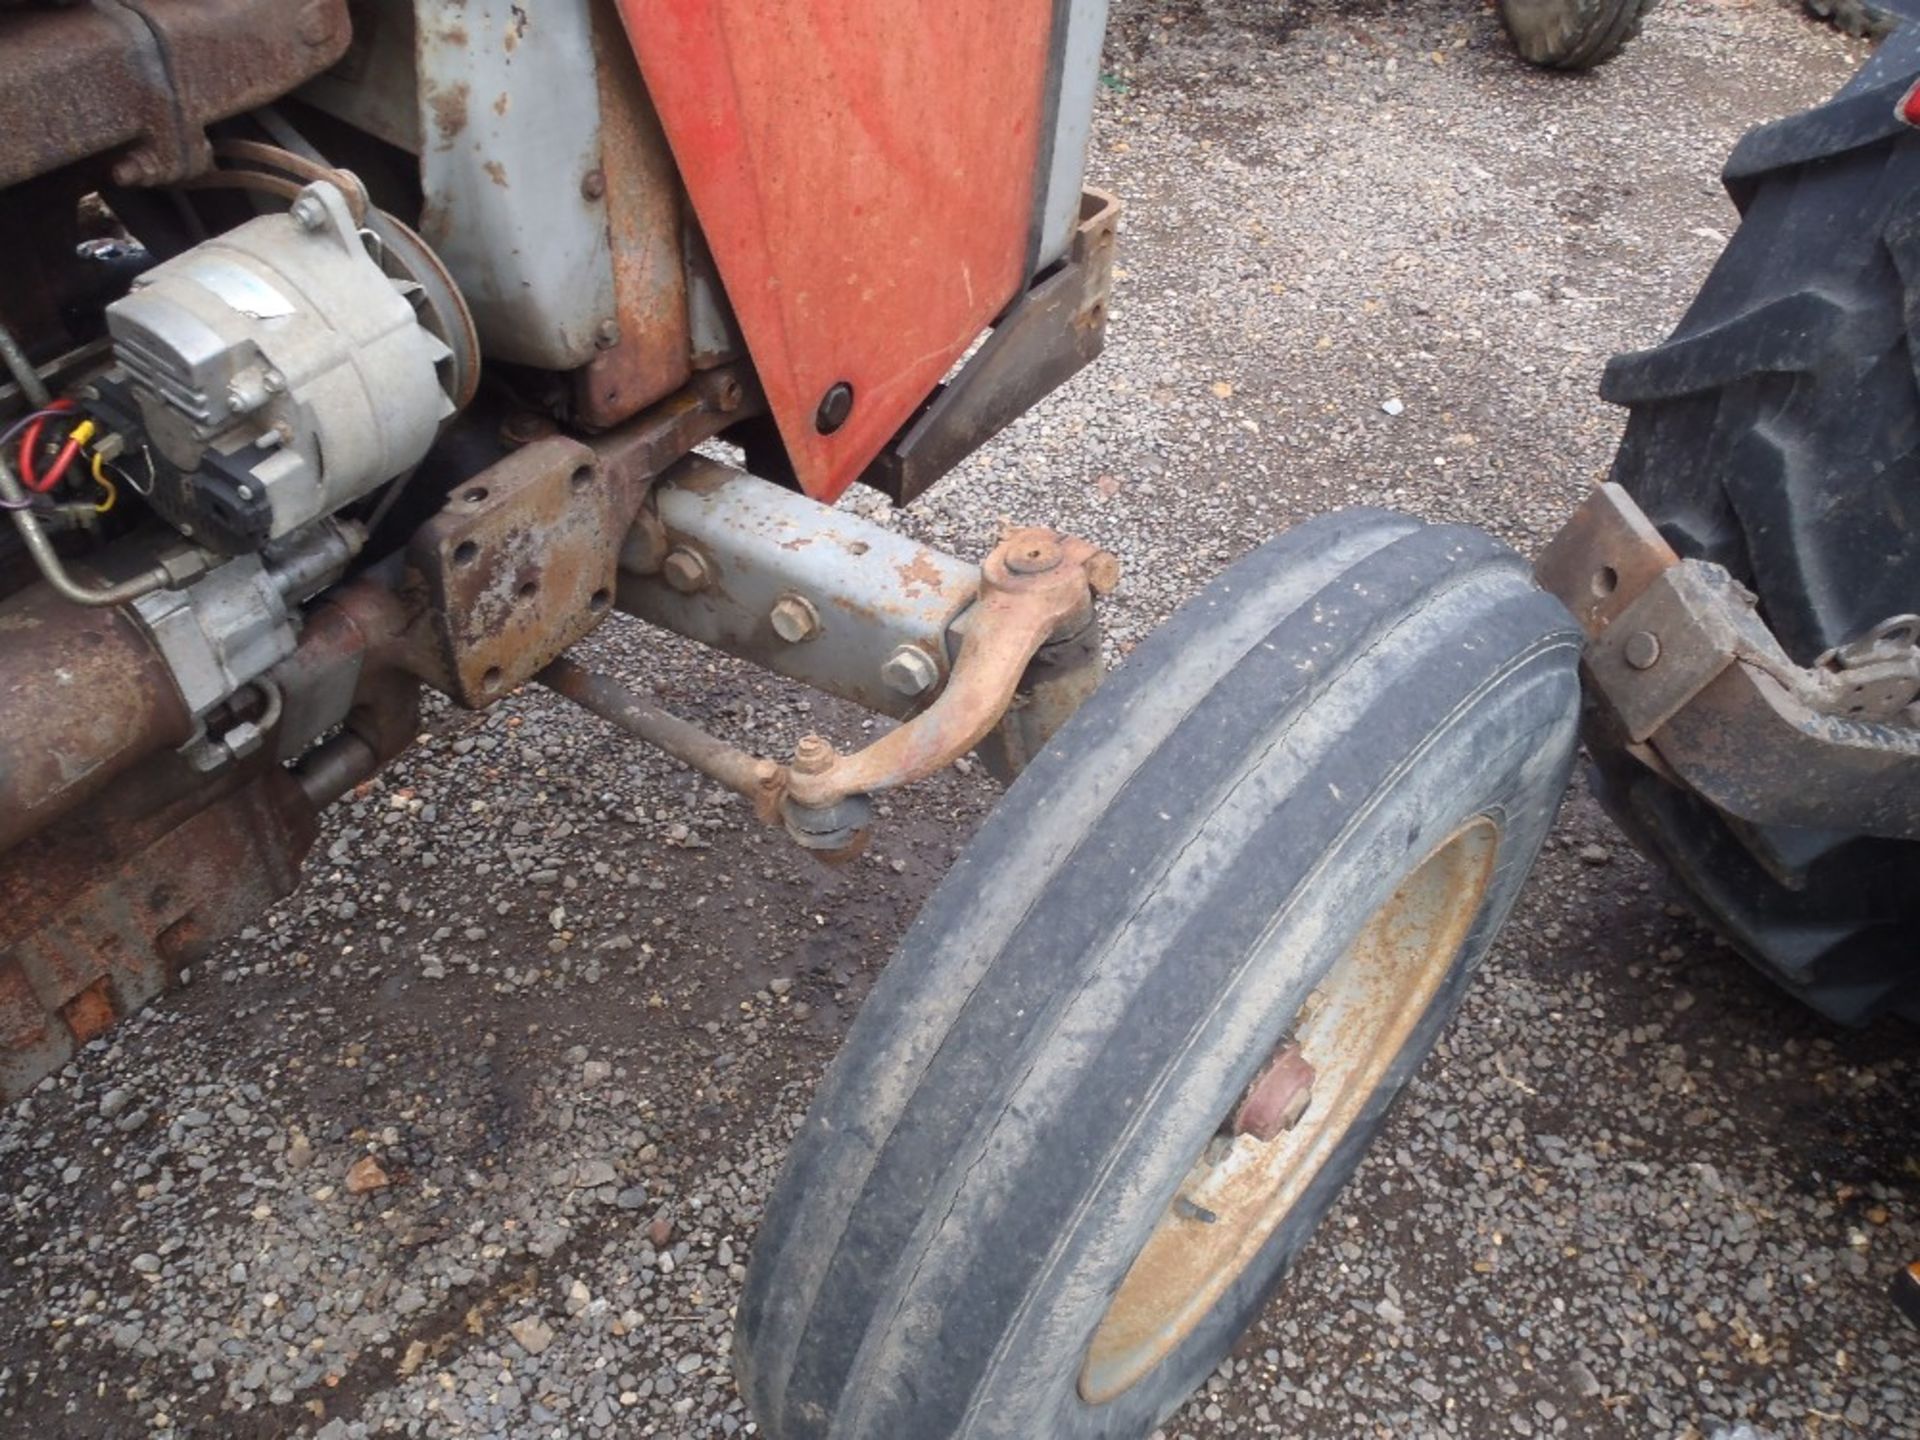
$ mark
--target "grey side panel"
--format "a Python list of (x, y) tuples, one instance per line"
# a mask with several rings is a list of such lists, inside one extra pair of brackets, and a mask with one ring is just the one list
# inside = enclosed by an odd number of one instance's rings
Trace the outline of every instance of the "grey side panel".
[(594, 357), (596, 329), (614, 316), (614, 279), (603, 203), (582, 190), (586, 177), (600, 165), (600, 103), (588, 0), (552, 0), (530, 7), (498, 0), (416, 0), (421, 133), (422, 235), (449, 267), (471, 309), (487, 356), (553, 370), (572, 370)]
[(1078, 216), (1094, 102), (1099, 83), (1100, 63), (1109, 0), (1066, 0), (1065, 37), (1060, 49), (1061, 72), (1055, 79), (1058, 89), (1054, 131), (1048, 142), (1051, 148), (1045, 163), (1045, 187), (1036, 270), (1043, 270), (1064, 255)]

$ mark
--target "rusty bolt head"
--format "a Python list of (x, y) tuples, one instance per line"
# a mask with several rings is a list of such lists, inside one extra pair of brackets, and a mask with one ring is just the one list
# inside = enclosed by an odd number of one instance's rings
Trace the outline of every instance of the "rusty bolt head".
[(1279, 1048), (1248, 1089), (1233, 1117), (1234, 1133), (1250, 1136), (1263, 1143), (1270, 1142), (1298, 1123), (1311, 1101), (1316, 1072), (1296, 1044), (1288, 1043)]
[(1104, 550), (1097, 552), (1084, 563), (1089, 586), (1096, 595), (1104, 596), (1112, 593), (1117, 589), (1120, 578), (1120, 562), (1116, 556)]
[(1058, 538), (1049, 531), (1038, 529), (1023, 529), (1011, 532), (1006, 541), (1006, 566), (1009, 572), (1020, 575), (1035, 575), (1050, 572), (1060, 564), (1061, 550)]
[(557, 426), (551, 417), (532, 410), (514, 410), (501, 422), (499, 434), (503, 444), (517, 448), (551, 436), (557, 432)]
[(1651, 669), (1661, 657), (1661, 646), (1657, 636), (1647, 631), (1638, 631), (1628, 637), (1623, 648), (1623, 656), (1629, 666), (1637, 670)]
[(670, 587), (681, 594), (692, 594), (704, 590), (710, 581), (710, 569), (704, 557), (694, 550), (684, 547), (677, 547), (668, 554), (661, 568), (662, 576)]
[(598, 200), (606, 194), (607, 184), (605, 173), (598, 168), (589, 171), (582, 177), (581, 192), (584, 198), (591, 200)]
[(814, 605), (804, 597), (796, 594), (787, 594), (779, 598), (771, 609), (770, 618), (773, 629), (780, 638), (790, 644), (802, 643), (816, 637), (820, 627), (819, 617)]
[(937, 664), (925, 651), (916, 645), (905, 644), (896, 648), (881, 665), (882, 682), (891, 690), (906, 697), (919, 696), (932, 688), (939, 682), (940, 674)]
[(822, 775), (832, 768), (838, 758), (832, 746), (817, 734), (809, 734), (801, 738), (796, 747), (791, 769), (802, 775)]

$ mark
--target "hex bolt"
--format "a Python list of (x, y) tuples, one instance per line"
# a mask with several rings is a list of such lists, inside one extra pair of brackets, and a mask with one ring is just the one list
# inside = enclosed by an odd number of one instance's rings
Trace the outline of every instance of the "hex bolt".
[(581, 192), (584, 198), (591, 200), (598, 200), (606, 194), (607, 180), (604, 171), (595, 169), (587, 172), (583, 177), (581, 185)]
[(326, 210), (321, 201), (311, 194), (302, 194), (293, 201), (288, 212), (290, 216), (300, 228), (309, 231), (316, 231), (324, 225), (326, 220)]
[(831, 745), (817, 734), (809, 734), (802, 737), (796, 746), (791, 768), (794, 772), (804, 775), (821, 775), (831, 769), (838, 758)]
[(911, 697), (921, 695), (937, 684), (940, 678), (939, 668), (932, 658), (917, 645), (904, 644), (897, 647), (881, 665), (881, 677), (887, 688), (901, 695)]
[(684, 547), (676, 547), (667, 556), (660, 571), (667, 584), (680, 594), (693, 594), (705, 589), (710, 580), (710, 569), (705, 559), (697, 551)]
[(620, 343), (621, 335), (619, 324), (614, 319), (606, 319), (598, 325), (595, 332), (595, 344), (598, 349), (613, 349)]
[(798, 594), (786, 594), (777, 599), (770, 612), (770, 621), (775, 632), (784, 642), (798, 644), (812, 639), (819, 633), (820, 623), (817, 611), (810, 601)]
[(1632, 669), (1645, 670), (1652, 668), (1661, 657), (1661, 646), (1657, 636), (1647, 631), (1638, 631), (1629, 636), (1623, 647), (1623, 655), (1626, 662)]
[(815, 422), (816, 431), (823, 435), (831, 435), (840, 429), (850, 417), (854, 405), (855, 395), (854, 389), (850, 382), (842, 380), (833, 383), (823, 395), (816, 409)]

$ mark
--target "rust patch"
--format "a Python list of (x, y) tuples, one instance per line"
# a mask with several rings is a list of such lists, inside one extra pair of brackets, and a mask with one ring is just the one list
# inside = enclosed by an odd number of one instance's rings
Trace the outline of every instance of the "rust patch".
[(492, 107), (495, 114), (502, 117), (507, 115), (511, 107), (511, 96), (509, 91), (502, 91), (494, 102)]
[(909, 596), (917, 595), (923, 590), (939, 590), (943, 576), (940, 569), (924, 551), (920, 551), (909, 564), (898, 567), (898, 573)]
[(62, 1007), (62, 1015), (77, 1045), (84, 1045), (106, 1031), (117, 1017), (108, 991), (107, 980), (103, 977), (78, 993)]
[(466, 82), (461, 82), (449, 88), (433, 90), (428, 97), (428, 105), (443, 148), (448, 148), (467, 126), (470, 88)]
[(483, 169), (493, 183), (502, 188), (510, 188), (504, 165), (496, 160), (491, 160), (484, 163)]

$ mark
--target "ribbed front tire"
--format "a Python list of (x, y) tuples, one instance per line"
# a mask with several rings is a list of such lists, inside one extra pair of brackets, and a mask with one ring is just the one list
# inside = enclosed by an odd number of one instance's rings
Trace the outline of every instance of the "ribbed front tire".
[[(1578, 712), (1577, 632), (1516, 556), (1478, 532), (1355, 510), (1302, 525), (1232, 567), (1135, 652), (1015, 784), (907, 935), (822, 1085), (756, 1238), (736, 1331), (737, 1372), (757, 1419), (772, 1440), (1061, 1440), (1144, 1436), (1200, 1383), (1249, 1323), (1353, 1170), (1388, 1106), (1433, 1044), (1512, 903), (1561, 798)], [(1248, 1117), (1250, 1089), (1272, 1110), (1303, 1111), (1269, 1136)]]

